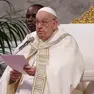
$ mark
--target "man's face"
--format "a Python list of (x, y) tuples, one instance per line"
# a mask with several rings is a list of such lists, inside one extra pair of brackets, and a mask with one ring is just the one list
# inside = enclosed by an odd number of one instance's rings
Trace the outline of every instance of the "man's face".
[(35, 19), (37, 11), (41, 8), (37, 6), (33, 6), (31, 7), (27, 10), (26, 17), (26, 22), (27, 26), (31, 32), (35, 31), (36, 27), (35, 22), (36, 19)]
[(44, 11), (41, 11), (37, 13), (36, 18), (36, 30), (38, 37), (44, 41), (45, 41), (52, 35), (55, 30), (55, 27), (57, 23), (56, 24), (56, 19), (53, 15), (49, 13)]

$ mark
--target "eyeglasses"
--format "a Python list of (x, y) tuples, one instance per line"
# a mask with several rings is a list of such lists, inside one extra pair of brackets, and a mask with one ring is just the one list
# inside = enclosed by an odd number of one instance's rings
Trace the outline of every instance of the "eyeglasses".
[(49, 21), (45, 21), (45, 20), (40, 21), (36, 19), (36, 25), (39, 25), (39, 23), (43, 26), (47, 26), (49, 22), (53, 22), (51, 21), (55, 20), (57, 19), (53, 19)]

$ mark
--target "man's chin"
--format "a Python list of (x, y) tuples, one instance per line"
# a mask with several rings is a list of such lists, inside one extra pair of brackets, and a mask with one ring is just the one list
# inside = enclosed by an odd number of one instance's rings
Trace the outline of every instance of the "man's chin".
[(42, 36), (38, 36), (39, 38), (40, 39), (44, 41), (46, 41), (46, 38)]
[(35, 28), (29, 27), (28, 27), (31, 32), (34, 32), (35, 30)]
[(41, 39), (43, 39), (43, 36), (39, 36), (39, 35), (37, 36)]

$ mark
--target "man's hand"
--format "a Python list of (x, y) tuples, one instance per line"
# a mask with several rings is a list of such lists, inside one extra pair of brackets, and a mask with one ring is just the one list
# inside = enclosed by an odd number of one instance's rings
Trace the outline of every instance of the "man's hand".
[(16, 81), (20, 78), (21, 74), (21, 73), (15, 70), (11, 70), (13, 71), (10, 71), (10, 79), (15, 82)]
[(34, 76), (36, 71), (36, 67), (32, 67), (27, 65), (24, 67), (24, 71), (31, 76)]

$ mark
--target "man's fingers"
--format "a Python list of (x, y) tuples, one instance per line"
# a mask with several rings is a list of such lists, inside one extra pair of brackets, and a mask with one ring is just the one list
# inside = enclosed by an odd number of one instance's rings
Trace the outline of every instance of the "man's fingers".
[(15, 70), (11, 70), (13, 71), (10, 71), (10, 73), (15, 74), (21, 74), (21, 73)]
[(24, 68), (24, 69), (28, 69), (26, 70), (33, 68), (31, 66), (27, 66), (27, 64)]
[(10, 76), (20, 76), (22, 74), (10, 74)]
[(25, 72), (31, 76), (34, 76), (35, 74), (35, 70), (36, 72), (35, 68), (25, 68), (25, 70), (24, 68)]
[(15, 70), (11, 70), (13, 71), (10, 71), (10, 79), (14, 81), (18, 80), (20, 78), (21, 74), (21, 73)]
[(14, 81), (18, 80), (20, 76), (11, 76), (10, 79)]

